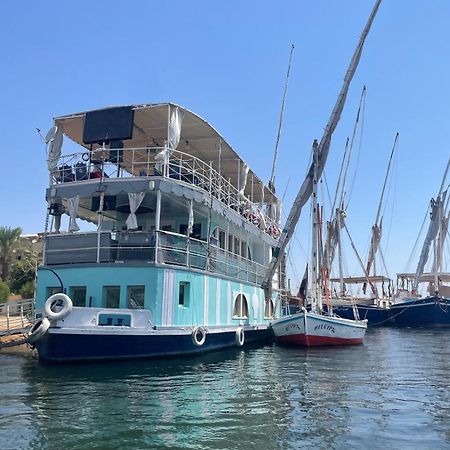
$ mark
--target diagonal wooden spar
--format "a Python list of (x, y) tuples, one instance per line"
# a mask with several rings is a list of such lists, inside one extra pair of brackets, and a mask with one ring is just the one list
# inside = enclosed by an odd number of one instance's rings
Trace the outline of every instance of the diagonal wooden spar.
[[(317, 149), (318, 157), (317, 178), (319, 179), (323, 171), (328, 156), (332, 135), (338, 124), (344, 107), (350, 84), (356, 71), (362, 52), (365, 41), (382, 0), (377, 0), (370, 15), (351, 60), (344, 78), (344, 82), (324, 132)], [(310, 167), (309, 171), (298, 192), (281, 235), (273, 256), (267, 271), (263, 287), (266, 292), (266, 299), (271, 299), (271, 285), (272, 279), (281, 257), (287, 245), (293, 234), (299, 219), (302, 208), (311, 196), (313, 185), (314, 161)]]

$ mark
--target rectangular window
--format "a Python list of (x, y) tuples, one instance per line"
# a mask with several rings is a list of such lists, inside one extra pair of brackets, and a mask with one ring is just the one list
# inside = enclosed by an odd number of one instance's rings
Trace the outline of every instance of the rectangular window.
[(246, 242), (242, 240), (241, 243), (241, 255), (242, 257), (247, 258), (248, 254), (247, 256), (247, 244)]
[(131, 326), (131, 315), (127, 314), (99, 314), (98, 321), (98, 326)]
[(228, 236), (228, 251), (231, 253), (233, 253), (233, 248), (234, 248), (233, 246), (234, 238), (230, 233)]
[(73, 304), (73, 306), (84, 307), (86, 302), (86, 287), (84, 286), (79, 286), (75, 287), (70, 287), (70, 296), (72, 300)]
[(103, 289), (103, 293), (104, 299), (103, 297), (105, 307), (108, 308), (119, 308), (120, 306), (120, 286), (105, 286)]
[(189, 301), (190, 283), (188, 282), (184, 282), (184, 281), (179, 283), (179, 305), (185, 307), (189, 306)]
[(240, 253), (240, 239), (236, 237), (234, 239), (234, 249), (233, 253), (237, 255), (241, 254)]
[(145, 286), (127, 286), (127, 307), (131, 309), (144, 309), (145, 290)]
[(219, 243), (219, 247), (224, 250), (226, 249), (226, 234), (224, 230), (219, 229), (218, 235)]
[(61, 287), (47, 287), (47, 298), (48, 298), (53, 295), (57, 293), (61, 293), (62, 292)]

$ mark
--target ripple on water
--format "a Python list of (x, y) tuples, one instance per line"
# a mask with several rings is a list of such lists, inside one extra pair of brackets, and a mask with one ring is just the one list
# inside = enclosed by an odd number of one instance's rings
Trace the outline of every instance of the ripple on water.
[(271, 346), (246, 351), (237, 350), (190, 359), (56, 367), (39, 365), (35, 360), (21, 356), (0, 355), (2, 382), (0, 386), (0, 448), (71, 449), (148, 448), (238, 449), (355, 448), (386, 449), (409, 448), (450, 448), (450, 330), (368, 330), (366, 342), (363, 346), (335, 348), (289, 349)]

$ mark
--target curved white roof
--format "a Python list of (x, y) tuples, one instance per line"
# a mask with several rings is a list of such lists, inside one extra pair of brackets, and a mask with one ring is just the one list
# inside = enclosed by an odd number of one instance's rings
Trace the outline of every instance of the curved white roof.
[[(218, 132), (213, 126), (196, 114), (181, 106), (171, 103), (159, 103), (157, 104), (131, 105), (134, 111), (134, 126), (132, 139), (124, 141), (124, 148), (162, 147), (167, 139), (167, 130), (170, 108), (179, 107), (184, 113), (181, 131), (181, 138), (177, 150), (190, 154), (208, 163), (212, 162), (215, 169), (219, 170), (219, 160), (218, 143), (221, 142), (220, 172), (226, 179), (230, 179), (234, 186), (238, 186), (239, 167), (244, 161)], [(85, 112), (55, 118), (55, 124), (62, 125), (65, 135), (83, 147), (90, 149), (90, 145), (83, 143), (83, 132)], [(264, 201), (271, 202), (276, 197), (250, 169), (245, 194), (249, 196), (252, 189), (252, 176), (253, 178), (253, 199), (257, 202), (261, 201), (262, 187), (264, 185)], [(94, 144), (94, 148), (99, 146)]]

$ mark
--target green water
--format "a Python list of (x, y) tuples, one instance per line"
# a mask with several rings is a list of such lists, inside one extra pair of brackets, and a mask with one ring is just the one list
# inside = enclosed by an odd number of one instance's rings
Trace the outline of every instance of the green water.
[(338, 449), (450, 449), (450, 330), (407, 330), (382, 329), (369, 331), (364, 346), (336, 348), (290, 349), (271, 346), (242, 351), (236, 350), (190, 359), (76, 366), (44, 366), (29, 356), (0, 354), (0, 449), (261, 449), (292, 449), (303, 448)]

